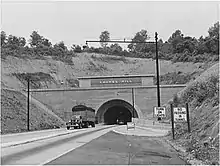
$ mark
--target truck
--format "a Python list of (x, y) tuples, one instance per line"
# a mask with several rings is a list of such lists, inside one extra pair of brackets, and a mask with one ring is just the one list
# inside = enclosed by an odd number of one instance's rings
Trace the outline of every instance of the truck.
[(93, 108), (85, 106), (86, 105), (77, 105), (72, 108), (72, 111), (67, 114), (68, 118), (68, 122), (66, 122), (66, 127), (68, 131), (70, 128), (74, 128), (74, 129), (78, 128), (79, 129), (84, 128), (88, 128), (89, 126), (94, 127), (95, 127), (95, 120), (96, 122), (95, 114), (95, 110)]

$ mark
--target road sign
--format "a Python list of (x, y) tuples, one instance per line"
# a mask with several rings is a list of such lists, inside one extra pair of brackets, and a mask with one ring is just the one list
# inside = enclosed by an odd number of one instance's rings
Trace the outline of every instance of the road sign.
[(165, 117), (166, 116), (165, 111), (165, 107), (154, 107), (154, 115), (158, 117)]
[(133, 122), (127, 122), (127, 130), (132, 128), (135, 129), (135, 123)]
[(173, 107), (174, 118), (174, 122), (186, 122), (187, 120), (187, 112), (185, 107), (175, 107), (174, 109)]

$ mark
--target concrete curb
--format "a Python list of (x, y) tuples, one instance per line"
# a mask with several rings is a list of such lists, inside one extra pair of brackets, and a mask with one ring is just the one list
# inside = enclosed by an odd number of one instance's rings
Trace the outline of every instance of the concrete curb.
[[(117, 130), (112, 130), (113, 132), (124, 135), (140, 136), (149, 136), (149, 137), (152, 135), (144, 134), (139, 134), (129, 133), (129, 130), (123, 131), (125, 132), (119, 131), (116, 129)], [(157, 130), (161, 130), (160, 129), (156, 129), (144, 127), (143, 127), (138, 126), (134, 127), (142, 130), (149, 130), (147, 131), (151, 130), (152, 132)], [(168, 134), (168, 130), (164, 135), (164, 136)], [(153, 136), (156, 137), (158, 136)]]
[(80, 129), (82, 130), (77, 130), (70, 132), (65, 133), (55, 134), (48, 136), (40, 137), (32, 139), (22, 141), (14, 142), (7, 143), (1, 144), (1, 148), (5, 148), (9, 147), (16, 146), (29, 143), (33, 142), (47, 139), (60, 136), (65, 135), (71, 134), (74, 133), (81, 131), (83, 131), (86, 129)]
[[(127, 134), (126, 133), (114, 130), (112, 130), (113, 132), (118, 134), (125, 135), (129, 135)], [(131, 134), (130, 133), (130, 135), (131, 135)]]

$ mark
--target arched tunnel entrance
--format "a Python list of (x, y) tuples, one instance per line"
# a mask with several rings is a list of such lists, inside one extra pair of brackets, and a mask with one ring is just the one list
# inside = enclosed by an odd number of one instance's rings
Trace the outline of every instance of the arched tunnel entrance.
[(117, 118), (118, 120), (122, 120), (125, 122), (131, 122), (132, 120), (132, 114), (134, 118), (140, 118), (143, 116), (140, 110), (136, 105), (134, 109), (133, 107), (129, 102), (122, 99), (112, 99), (102, 103), (98, 108), (96, 114), (96, 118), (98, 122), (98, 123), (111, 124), (116, 124), (117, 122)]
[(125, 122), (131, 122), (132, 120), (132, 113), (126, 108), (122, 106), (114, 106), (107, 109), (107, 110), (104, 114), (104, 123), (107, 124), (111, 125), (112, 124), (116, 124), (117, 122), (117, 120), (121, 120)]

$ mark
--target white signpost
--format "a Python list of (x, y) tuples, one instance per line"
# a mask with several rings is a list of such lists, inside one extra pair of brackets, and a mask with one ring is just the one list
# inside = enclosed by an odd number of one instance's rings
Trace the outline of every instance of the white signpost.
[(174, 122), (186, 122), (187, 120), (187, 112), (185, 107), (175, 107), (173, 108), (174, 118)]
[(154, 115), (157, 117), (166, 117), (166, 114), (165, 107), (154, 107)]

